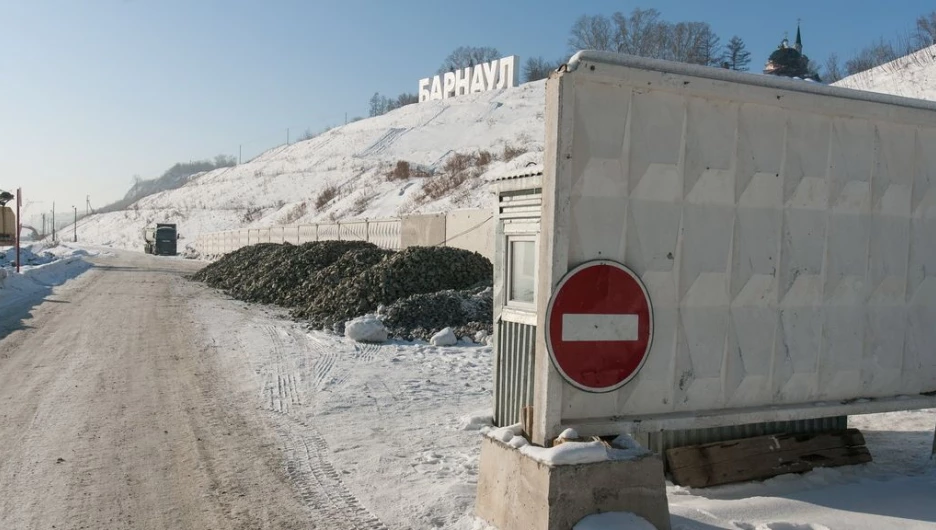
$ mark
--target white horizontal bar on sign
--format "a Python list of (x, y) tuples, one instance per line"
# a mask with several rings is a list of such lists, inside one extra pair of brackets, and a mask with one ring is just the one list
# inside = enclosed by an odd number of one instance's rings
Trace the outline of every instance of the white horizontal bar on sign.
[(639, 319), (637, 314), (564, 314), (562, 325), (562, 341), (567, 342), (598, 341), (638, 341), (638, 329)]

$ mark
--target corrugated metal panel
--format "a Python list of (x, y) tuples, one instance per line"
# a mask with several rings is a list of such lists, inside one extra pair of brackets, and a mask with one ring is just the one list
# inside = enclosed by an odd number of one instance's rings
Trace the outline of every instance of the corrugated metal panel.
[(542, 164), (534, 164), (530, 166), (489, 179), (494, 182), (501, 181), (510, 180), (543, 175), (544, 167)]
[(507, 221), (515, 219), (537, 219), (541, 217), (542, 213), (542, 196), (541, 189), (537, 189), (525, 190), (507, 194), (502, 194), (499, 199), (499, 216), (501, 220)]
[(502, 320), (498, 324), (497, 347), (495, 353), (497, 359), (496, 366), (494, 396), (494, 423), (498, 426), (512, 425), (521, 421), (521, 411), (523, 407), (532, 405), (533, 401), (534, 350), (535, 326)]
[(791, 433), (814, 433), (847, 429), (847, 415), (823, 418), (791, 421), (769, 422), (703, 429), (675, 430), (638, 434), (636, 438), (645, 447), (659, 454), (663, 454), (667, 450), (673, 448), (704, 444), (776, 434)]

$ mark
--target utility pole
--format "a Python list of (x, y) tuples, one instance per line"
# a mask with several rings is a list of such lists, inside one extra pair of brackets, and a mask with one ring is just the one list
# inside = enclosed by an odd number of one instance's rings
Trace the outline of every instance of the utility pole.
[(239, 146), (238, 164), (239, 166), (242, 162), (242, 144), (240, 145)]
[(344, 123), (346, 126), (348, 122), (347, 113), (346, 111), (344, 114)]
[(41, 214), (42, 218), (42, 229), (41, 236), (44, 238), (46, 235), (46, 215), (47, 214), (43, 213)]
[(74, 230), (74, 241), (76, 244), (77, 240), (77, 207), (73, 205), (74, 213), (74, 222), (73, 226)]
[(286, 133), (286, 145), (288, 146), (290, 142), (289, 141), (289, 128), (287, 128)]
[(52, 242), (54, 243), (56, 239), (55, 215), (55, 203), (53, 200), (52, 207)]
[(86, 216), (90, 215), (90, 196), (88, 195), (86, 195)]

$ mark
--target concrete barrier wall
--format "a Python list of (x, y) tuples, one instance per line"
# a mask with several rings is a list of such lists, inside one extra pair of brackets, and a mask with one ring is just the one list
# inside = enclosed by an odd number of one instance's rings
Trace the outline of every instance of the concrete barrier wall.
[(445, 235), (446, 216), (443, 212), (438, 214), (429, 214), (408, 216), (402, 219), (401, 232), (401, 248), (406, 248), (412, 246), (440, 246), (445, 244)]
[(494, 216), (492, 210), (466, 209), (447, 213), (445, 219), (445, 245), (477, 252), (493, 260), (495, 235), (494, 224)]
[(383, 248), (396, 250), (412, 246), (449, 246), (478, 252), (492, 260), (494, 253), (494, 230), (493, 211), (486, 209), (468, 209), (444, 213), (413, 215), (401, 218), (372, 220), (356, 220), (339, 223), (324, 223), (294, 226), (284, 226), (244, 229), (203, 234), (196, 237), (194, 248), (205, 257), (214, 258), (246, 246), (263, 242), (300, 244), (315, 241), (338, 240), (356, 240), (369, 241)]

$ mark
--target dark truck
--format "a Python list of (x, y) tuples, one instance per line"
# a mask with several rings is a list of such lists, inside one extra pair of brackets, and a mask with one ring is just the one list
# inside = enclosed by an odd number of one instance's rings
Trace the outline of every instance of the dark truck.
[(176, 224), (162, 223), (158, 223), (153, 227), (148, 227), (144, 229), (144, 251), (148, 254), (173, 256), (177, 255), (177, 244), (178, 236)]

